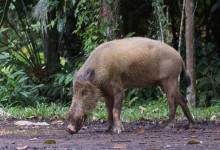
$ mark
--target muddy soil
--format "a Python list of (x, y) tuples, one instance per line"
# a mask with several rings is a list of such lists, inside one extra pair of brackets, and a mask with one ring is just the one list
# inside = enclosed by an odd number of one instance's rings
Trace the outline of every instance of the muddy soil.
[[(220, 149), (220, 121), (197, 121), (193, 129), (187, 129), (187, 121), (179, 121), (174, 129), (165, 129), (166, 123), (159, 121), (148, 121), (148, 120), (136, 122), (123, 122), (126, 131), (119, 135), (104, 131), (108, 128), (106, 122), (96, 121), (88, 122), (77, 134), (69, 135), (64, 129), (66, 124), (59, 123), (47, 126), (21, 126), (19, 127), (14, 125), (14, 119), (9, 120), (0, 120), (0, 149), (25, 149), (29, 150), (48, 149), (54, 150), (55, 149), (59, 150), (92, 149), (114, 149), (157, 150), (161, 149), (178, 150), (183, 150), (187, 149), (194, 150), (216, 150)], [(36, 119), (31, 121), (37, 121)]]

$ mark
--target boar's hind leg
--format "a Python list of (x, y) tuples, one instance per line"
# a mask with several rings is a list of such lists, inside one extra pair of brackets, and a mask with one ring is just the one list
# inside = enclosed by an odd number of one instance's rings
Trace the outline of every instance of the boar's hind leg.
[(193, 118), (191, 114), (187, 105), (187, 102), (185, 98), (181, 95), (179, 89), (177, 92), (177, 96), (178, 98), (177, 99), (178, 103), (181, 107), (185, 115), (186, 116), (189, 123), (190, 128), (192, 128), (194, 120), (193, 122)]
[(113, 98), (109, 96), (107, 97), (108, 96), (104, 97), (106, 107), (108, 115), (108, 121), (109, 125), (107, 131), (111, 131), (112, 130), (114, 125), (113, 120), (113, 110), (114, 98)]
[(175, 123), (175, 116), (177, 105), (176, 99), (177, 83), (178, 83), (177, 80), (173, 79), (167, 79), (169, 80), (162, 81), (162, 88), (166, 94), (167, 99), (169, 107), (169, 123), (167, 127), (171, 128), (174, 127)]
[(192, 127), (193, 122), (193, 118), (190, 112), (186, 103), (186, 101), (182, 95), (180, 93), (178, 86), (178, 79), (170, 79), (162, 82), (162, 87), (163, 89), (166, 93), (169, 106), (170, 111), (169, 114), (169, 122), (170, 120), (168, 127), (173, 127), (175, 122), (175, 117), (176, 109), (178, 104), (180, 105), (183, 111), (189, 122), (190, 128)]

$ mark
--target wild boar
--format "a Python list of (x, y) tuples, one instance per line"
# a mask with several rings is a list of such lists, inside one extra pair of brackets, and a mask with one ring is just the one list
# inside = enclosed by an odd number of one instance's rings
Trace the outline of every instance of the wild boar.
[(186, 72), (182, 58), (177, 51), (168, 45), (162, 42), (146, 38), (136, 37), (111, 41), (100, 45), (94, 50), (84, 64), (76, 74), (73, 83), (73, 90), (74, 94), (71, 106), (67, 115), (67, 119), (69, 124), (66, 129), (71, 134), (78, 132), (85, 122), (87, 116), (94, 108), (100, 96), (104, 97), (105, 102), (108, 114), (109, 130), (113, 129), (114, 133), (120, 133), (125, 130), (120, 119), (120, 114), (123, 100), (125, 96), (124, 91), (125, 88), (144, 88), (158, 85), (166, 94), (169, 107), (169, 127), (173, 127), (175, 122), (175, 116), (177, 105), (179, 104), (188, 120), (190, 127), (193, 123), (193, 118), (187, 106), (187, 102), (179, 91), (178, 78), (182, 70), (185, 75), (186, 80), (186, 84), (190, 85), (190, 79)]

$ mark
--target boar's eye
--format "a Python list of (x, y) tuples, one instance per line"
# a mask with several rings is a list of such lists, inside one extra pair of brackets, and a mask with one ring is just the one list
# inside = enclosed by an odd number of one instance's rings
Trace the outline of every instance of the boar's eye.
[(83, 89), (81, 92), (82, 97), (83, 96), (87, 95), (88, 91), (87, 89)]

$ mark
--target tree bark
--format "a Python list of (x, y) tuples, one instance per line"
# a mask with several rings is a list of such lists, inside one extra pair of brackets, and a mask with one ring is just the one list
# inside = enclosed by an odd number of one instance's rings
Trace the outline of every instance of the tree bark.
[(46, 64), (46, 69), (48, 74), (51, 75), (57, 72), (60, 68), (60, 62), (58, 44), (58, 33), (56, 25), (55, 24), (54, 28), (49, 31), (48, 46), (46, 58), (45, 60)]
[(184, 13), (186, 0), (183, 0), (182, 13), (181, 18), (180, 29), (179, 34), (178, 47), (178, 51), (181, 55), (181, 46), (182, 38), (181, 40), (183, 27)]
[(63, 47), (61, 48), (62, 56), (66, 58), (70, 58), (75, 56), (79, 56), (80, 55), (81, 47), (82, 47), (81, 43), (80, 38), (77, 34), (73, 33), (76, 29), (76, 20), (73, 13), (66, 15), (66, 20), (65, 29), (63, 34), (63, 38), (64, 44), (63, 42)]
[(196, 82), (195, 65), (195, 59), (194, 55), (195, 51), (195, 33), (194, 16), (194, 1), (192, 0), (186, 0), (186, 5), (185, 12), (186, 16), (185, 25), (185, 29), (186, 47), (186, 65), (187, 71), (191, 79), (191, 84), (187, 90), (187, 94), (188, 92), (187, 98), (191, 105), (194, 107), (196, 106), (196, 86), (195, 88)]
[(100, 28), (106, 30), (103, 33), (104, 37), (108, 39), (109, 40), (116, 39), (120, 38), (120, 28), (121, 26), (119, 14), (120, 6), (119, 0), (107, 1), (109, 0), (102, 0), (101, 2), (101, 6), (102, 10), (101, 12), (102, 20), (101, 18)]
[[(60, 68), (60, 61), (59, 56), (60, 58), (59, 52), (58, 45), (59, 47), (58, 38), (57, 23), (55, 23), (55, 25), (50, 29), (46, 29), (47, 31), (42, 30), (42, 39), (44, 40), (43, 43), (44, 56), (46, 67), (47, 74), (48, 76), (53, 74), (57, 72)], [(48, 21), (50, 21), (54, 19), (56, 14), (55, 10), (52, 10), (52, 11), (48, 13)]]

